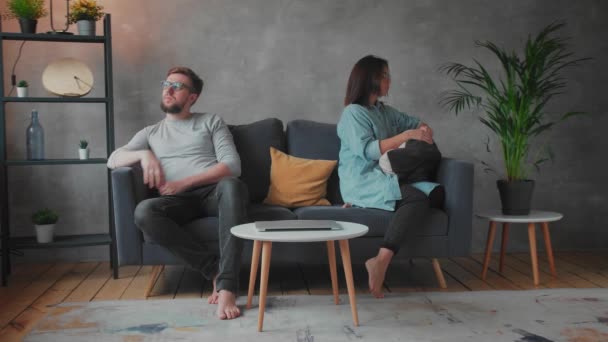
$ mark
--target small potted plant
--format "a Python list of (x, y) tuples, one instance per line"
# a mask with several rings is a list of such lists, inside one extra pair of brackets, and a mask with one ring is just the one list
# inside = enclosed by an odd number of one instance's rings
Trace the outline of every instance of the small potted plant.
[(59, 218), (57, 214), (50, 209), (46, 208), (40, 210), (36, 212), (32, 215), (32, 220), (35, 226), (37, 241), (39, 243), (49, 243), (53, 241), (55, 225)]
[[(578, 111), (571, 111), (556, 115), (546, 110), (547, 103), (561, 94), (567, 83), (563, 73), (566, 68), (577, 66), (590, 58), (574, 58), (567, 44), (567, 39), (555, 34), (566, 24), (558, 22), (546, 26), (536, 37), (529, 37), (519, 54), (498, 46), (491, 42), (476, 41), (476, 45), (492, 53), (497, 58), (495, 64), (485, 66), (476, 60), (471, 67), (458, 63), (449, 63), (441, 68), (456, 82), (457, 88), (444, 94), (441, 103), (457, 114), (463, 110), (481, 108), (478, 120), (496, 134), (501, 146), (506, 178), (498, 180), (497, 184), (502, 204), (502, 210), (504, 215), (527, 215), (530, 211), (534, 181), (528, 178), (528, 171), (532, 165), (538, 169), (539, 164), (553, 157), (550, 151), (534, 159), (530, 152), (543, 149), (538, 147), (533, 149), (537, 136), (562, 121), (586, 113)], [(502, 72), (497, 76), (489, 73), (496, 64), (502, 67)]]
[(20, 80), (17, 84), (17, 96), (21, 98), (29, 96), (28, 95), (28, 82), (24, 80)]
[(19, 22), (22, 33), (36, 33), (37, 20), (40, 18), (45, 17), (48, 13), (44, 6), (44, 0), (9, 0), (8, 5), (9, 13), (3, 14), (1, 19), (12, 19), (17, 18)]
[(80, 140), (79, 145), (79, 157), (81, 160), (85, 160), (89, 158), (89, 152), (88, 145), (88, 141), (83, 139), (84, 140)]
[(75, 0), (70, 6), (70, 11), (68, 17), (68, 23), (71, 24), (76, 23), (78, 29), (79, 35), (86, 35), (95, 36), (96, 21), (100, 20), (104, 16), (103, 7), (98, 5), (95, 0)]

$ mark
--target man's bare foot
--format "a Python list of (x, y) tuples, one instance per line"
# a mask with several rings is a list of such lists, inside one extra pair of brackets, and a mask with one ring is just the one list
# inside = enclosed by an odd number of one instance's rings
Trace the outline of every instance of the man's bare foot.
[(217, 312), (218, 317), (223, 320), (228, 319), (232, 319), (237, 318), (240, 314), (240, 310), (236, 304), (236, 298), (235, 294), (229, 291), (225, 290), (219, 290), (219, 303), (218, 307)]
[(212, 293), (208, 298), (208, 303), (211, 304), (218, 304), (219, 295), (217, 291), (216, 285), (218, 274), (216, 274), (213, 279), (213, 288)]

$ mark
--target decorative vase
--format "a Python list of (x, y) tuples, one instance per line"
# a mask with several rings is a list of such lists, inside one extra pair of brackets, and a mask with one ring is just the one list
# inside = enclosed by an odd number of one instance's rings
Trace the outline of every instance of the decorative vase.
[(82, 35), (95, 36), (96, 32), (96, 22), (91, 20), (81, 20), (77, 21), (77, 26), (79, 34), (80, 35)]
[(17, 95), (19, 98), (23, 98), (28, 96), (28, 87), (17, 87)]
[(82, 149), (84, 148), (80, 148), (78, 152), (79, 152), (79, 159), (84, 160), (89, 159), (89, 150), (88, 148)]
[(45, 225), (35, 225), (36, 234), (37, 242), (40, 243), (48, 243), (53, 242), (54, 232), (55, 228), (55, 224), (49, 224)]
[(502, 205), (502, 213), (505, 215), (527, 215), (530, 213), (532, 196), (534, 187), (534, 180), (518, 180), (514, 181), (498, 180), (497, 183)]
[(28, 33), (32, 34), (36, 33), (37, 20), (28, 19), (24, 18), (18, 18), (19, 23), (20, 27), (22, 33)]
[(39, 122), (38, 117), (38, 113), (36, 110), (32, 110), (31, 117), (31, 122), (26, 131), (27, 158), (29, 160), (40, 160), (44, 159), (44, 134), (43, 129)]

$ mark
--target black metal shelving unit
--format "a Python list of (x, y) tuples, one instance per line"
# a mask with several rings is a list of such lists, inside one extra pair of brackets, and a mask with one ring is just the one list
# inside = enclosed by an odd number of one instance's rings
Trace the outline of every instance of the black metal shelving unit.
[(107, 158), (96, 158), (84, 160), (76, 159), (15, 160), (7, 160), (6, 125), (6, 103), (105, 103), (106, 125), (106, 140), (108, 157), (114, 148), (113, 92), (111, 30), (111, 14), (106, 14), (104, 18), (102, 36), (59, 35), (43, 34), (28, 34), (0, 32), (0, 80), (4, 80), (4, 64), (3, 45), (4, 41), (29, 41), (53, 43), (57, 42), (102, 44), (104, 56), (105, 97), (83, 97), (79, 98), (49, 97), (32, 97), (22, 98), (5, 96), (4, 82), (0, 82), (0, 138), (0, 228), (1, 254), (2, 259), (1, 268), (2, 286), (6, 285), (11, 270), (10, 255), (11, 250), (50, 248), (64, 248), (90, 246), (109, 245), (110, 259), (115, 279), (118, 274), (113, 213), (111, 178), (110, 171), (107, 172), (109, 223), (108, 234), (91, 234), (56, 236), (54, 242), (46, 244), (37, 244), (35, 237), (17, 237), (11, 238), (10, 231), (8, 196), (9, 187), (7, 178), (9, 166), (59, 165), (106, 164)]

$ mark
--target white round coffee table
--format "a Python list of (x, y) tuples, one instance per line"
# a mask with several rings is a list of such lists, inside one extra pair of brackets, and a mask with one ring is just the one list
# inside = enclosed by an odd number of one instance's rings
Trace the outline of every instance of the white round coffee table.
[(265, 306), (266, 301), (272, 242), (313, 242), (326, 241), (328, 253), (333, 295), (335, 304), (339, 304), (337, 280), (337, 271), (334, 240), (338, 240), (341, 253), (354, 325), (359, 326), (356, 304), (355, 293), (348, 239), (362, 236), (368, 232), (368, 227), (361, 224), (337, 221), (337, 225), (342, 229), (337, 230), (291, 231), (260, 232), (255, 227), (255, 223), (242, 224), (232, 228), (231, 233), (237, 237), (254, 241), (247, 301), (247, 309), (251, 308), (252, 300), (261, 251), (262, 259), (259, 298), (259, 308), (258, 331), (262, 331)]
[(557, 276), (551, 243), (548, 223), (560, 220), (564, 216), (560, 213), (547, 211), (532, 210), (528, 215), (505, 215), (499, 210), (492, 210), (476, 214), (477, 217), (489, 219), (489, 229), (481, 278), (485, 280), (490, 259), (496, 228), (496, 222), (503, 223), (502, 237), (499, 264), (499, 272), (503, 271), (504, 256), (508, 237), (508, 232), (510, 223), (527, 223), (533, 277), (535, 286), (539, 284), (539, 278), (536, 242), (535, 223), (540, 223), (543, 232), (547, 256), (551, 272), (554, 277)]

